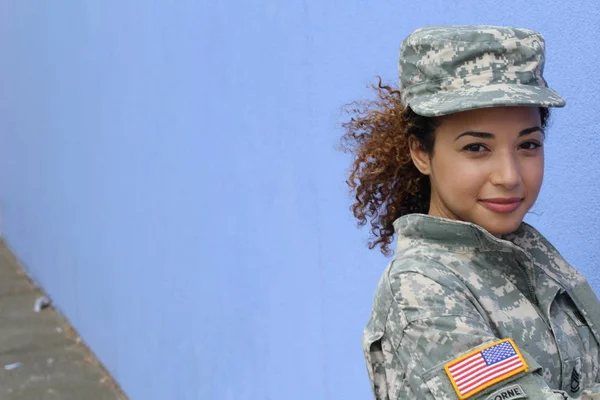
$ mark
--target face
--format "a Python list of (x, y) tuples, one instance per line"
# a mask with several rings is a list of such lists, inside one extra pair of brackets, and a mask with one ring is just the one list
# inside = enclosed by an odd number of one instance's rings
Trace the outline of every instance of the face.
[(470, 222), (479, 225), (497, 237), (516, 230), (535, 201), (542, 185), (544, 163), (543, 138), (539, 109), (532, 107), (497, 107), (462, 112), (443, 117), (436, 132), (433, 153), (428, 155), (411, 141), (411, 154), (418, 169), (430, 177), (431, 193), (430, 215)]

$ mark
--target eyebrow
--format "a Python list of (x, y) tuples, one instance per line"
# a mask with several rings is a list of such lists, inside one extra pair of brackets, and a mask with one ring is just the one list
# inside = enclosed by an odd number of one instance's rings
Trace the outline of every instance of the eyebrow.
[[(488, 139), (494, 139), (495, 137), (494, 133), (475, 131), (468, 131), (462, 133), (454, 139), (455, 141), (464, 136), (471, 136), (479, 138)], [(538, 126), (534, 126), (536, 127), (531, 127), (523, 130), (519, 132), (519, 137), (525, 136), (534, 132), (539, 131), (543, 134), (543, 130)]]

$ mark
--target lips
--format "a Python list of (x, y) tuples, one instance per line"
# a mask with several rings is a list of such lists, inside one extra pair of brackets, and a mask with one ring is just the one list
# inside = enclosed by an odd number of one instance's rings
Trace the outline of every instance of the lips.
[(523, 198), (492, 198), (486, 199), (479, 200), (481, 204), (492, 211), (499, 213), (509, 213), (515, 211), (523, 202)]

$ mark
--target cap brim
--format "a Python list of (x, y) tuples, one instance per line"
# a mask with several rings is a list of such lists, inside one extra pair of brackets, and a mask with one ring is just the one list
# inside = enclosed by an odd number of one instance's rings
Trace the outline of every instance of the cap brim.
[(545, 87), (515, 84), (495, 84), (483, 86), (467, 88), (456, 91), (447, 91), (426, 95), (418, 96), (408, 101), (408, 106), (417, 114), (428, 117), (440, 116), (470, 110), (482, 108), (511, 106), (563, 107), (566, 103), (564, 99), (552, 89)]

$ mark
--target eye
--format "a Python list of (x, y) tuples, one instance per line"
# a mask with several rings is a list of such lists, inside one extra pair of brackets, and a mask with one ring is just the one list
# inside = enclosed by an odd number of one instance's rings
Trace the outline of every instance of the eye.
[(463, 147), (463, 150), (471, 152), (482, 152), (487, 150), (487, 149), (483, 144), (479, 143), (473, 143)]
[(534, 150), (542, 146), (541, 145), (541, 144), (537, 142), (530, 141), (522, 143), (519, 147), (522, 149), (529, 150)]

